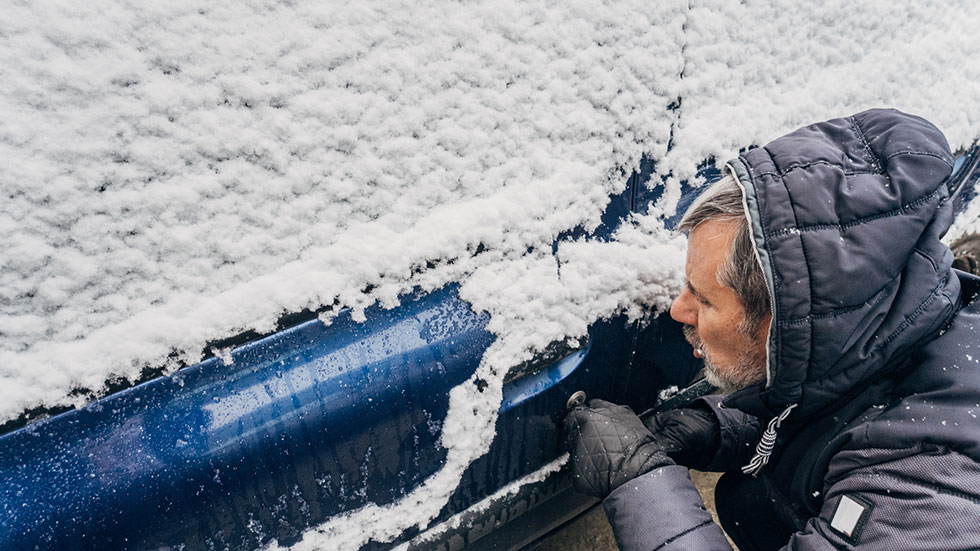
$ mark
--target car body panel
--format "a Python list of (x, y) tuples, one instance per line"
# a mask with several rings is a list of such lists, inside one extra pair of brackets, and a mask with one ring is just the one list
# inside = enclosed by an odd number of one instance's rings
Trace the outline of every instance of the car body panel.
[(1, 549), (32, 549), (39, 542), (52, 549), (145, 548), (183, 544), (189, 548), (248, 548), (274, 537), (288, 543), (306, 527), (365, 504), (391, 502), (419, 484), (443, 464), (446, 452), (439, 444), (440, 424), (448, 408), (448, 391), (470, 377), (493, 338), (484, 328), (488, 317), (473, 313), (451, 287), (418, 298), (393, 311), (373, 310), (370, 324), (354, 323), (345, 312), (329, 327), (315, 320), (233, 350), (231, 366), (216, 358), (97, 401), (88, 407), (32, 424), (3, 437), (0, 457)]

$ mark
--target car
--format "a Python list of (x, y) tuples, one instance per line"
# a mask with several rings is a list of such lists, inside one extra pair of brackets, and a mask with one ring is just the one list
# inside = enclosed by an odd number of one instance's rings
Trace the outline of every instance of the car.
[[(459, 295), (458, 286), (450, 285), (435, 291), (407, 294), (396, 309), (369, 308), (361, 322), (342, 310), (328, 326), (312, 311), (284, 317), (277, 332), (215, 343), (215, 350), (229, 350), (170, 374), (153, 373), (142, 383), (106, 395), (81, 408), (6, 424), (0, 439), (0, 550), (57, 549), (252, 550), (275, 544), (284, 548), (316, 536), (310, 530), (328, 523), (357, 530), (358, 513), (372, 507), (383, 522), (387, 507), (404, 500), (446, 466), (448, 452), (442, 441), (452, 390), (471, 381), (494, 336), (487, 330), (488, 314), (476, 312)], [(594, 323), (578, 344), (559, 342), (508, 373), (489, 451), (471, 463), (432, 523), (425, 527), (395, 528), (385, 536), (348, 545), (365, 549), (521, 549), (595, 505), (597, 500), (573, 492), (563, 460), (561, 424), (569, 398), (604, 398), (643, 411), (695, 380), (700, 368), (677, 323), (664, 314), (644, 321), (620, 316)], [(646, 185), (655, 173), (653, 163), (645, 160), (621, 193), (611, 197), (601, 225), (591, 233), (581, 229), (559, 238), (606, 239), (632, 213), (644, 213), (663, 187)], [(980, 172), (980, 147), (975, 145), (959, 158), (950, 185), (957, 212), (963, 212), (974, 195)], [(677, 212), (683, 212), (699, 189), (686, 184)], [(719, 170), (709, 161), (698, 172), (702, 180), (718, 177)]]

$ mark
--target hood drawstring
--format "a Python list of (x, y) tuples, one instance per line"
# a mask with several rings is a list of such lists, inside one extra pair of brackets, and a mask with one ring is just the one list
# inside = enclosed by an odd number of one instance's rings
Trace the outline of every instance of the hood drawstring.
[(751, 475), (754, 477), (758, 476), (764, 466), (768, 463), (774, 447), (777, 435), (776, 431), (789, 414), (798, 404), (795, 403), (790, 405), (781, 413), (770, 421), (767, 428), (764, 432), (762, 437), (755, 449), (755, 454), (749, 463), (742, 468), (742, 473)]

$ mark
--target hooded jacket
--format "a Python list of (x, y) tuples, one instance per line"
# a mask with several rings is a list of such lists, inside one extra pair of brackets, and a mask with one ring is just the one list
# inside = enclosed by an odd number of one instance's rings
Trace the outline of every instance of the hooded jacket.
[[(741, 155), (726, 166), (740, 184), (759, 259), (767, 280), (773, 311), (769, 332), (767, 382), (709, 402), (721, 422), (721, 447), (710, 470), (743, 470), (763, 478), (785, 521), (796, 530), (784, 549), (980, 549), (980, 301), (974, 300), (980, 288), (977, 278), (953, 270), (951, 250), (940, 241), (953, 217), (946, 186), (953, 160), (945, 136), (928, 121), (893, 110), (875, 110), (811, 125)], [(603, 502), (621, 549), (730, 549), (719, 528), (711, 521), (682, 466), (660, 468), (618, 488)]]

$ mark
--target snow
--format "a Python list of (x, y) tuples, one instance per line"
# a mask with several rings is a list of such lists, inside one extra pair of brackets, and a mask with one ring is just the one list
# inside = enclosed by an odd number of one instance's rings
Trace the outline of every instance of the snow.
[[(375, 300), (392, 307), (399, 292), (416, 285), (429, 289), (462, 278), (477, 268), (520, 256), (530, 248), (546, 246), (565, 228), (597, 225), (608, 194), (623, 189), (624, 177), (645, 150), (663, 150), (671, 122), (664, 109), (675, 92), (665, 74), (678, 74), (681, 13), (578, 2), (557, 8), (525, 3), (463, 4), (393, 2), (353, 6), (341, 3), (294, 6), (272, 3), (171, 3), (151, 7), (102, 2), (11, 5), (0, 23), (0, 64), (8, 76), (0, 86), (0, 154), (7, 161), (0, 185), (6, 197), (0, 206), (0, 257), (5, 259), (0, 285), (0, 417), (6, 420), (28, 407), (78, 402), (71, 389), (100, 389), (109, 376), (135, 377), (142, 367), (196, 362), (208, 341), (252, 329), (270, 331), (281, 314), (325, 305), (352, 306), (356, 315)], [(454, 259), (429, 270), (426, 262)]]
[[(273, 2), (143, 5), (106, 1), (12, 3), (0, 24), (0, 58), (5, 76), (0, 87), (0, 153), (6, 161), (0, 185), (5, 196), (0, 209), (0, 366), (0, 418), (9, 419), (27, 408), (85, 401), (74, 389), (99, 390), (110, 377), (134, 378), (144, 366), (175, 366), (200, 360), (207, 342), (250, 329), (268, 332), (282, 313), (329, 305), (353, 307), (358, 314), (375, 300), (392, 307), (399, 292), (416, 285), (429, 289), (547, 246), (565, 228), (596, 225), (608, 194), (618, 190), (643, 153), (661, 162), (652, 184), (668, 181), (663, 212), (671, 213), (679, 182), (706, 156), (728, 157), (747, 144), (760, 143), (798, 125), (876, 105), (891, 105), (924, 115), (944, 128), (955, 148), (977, 137), (980, 66), (964, 62), (975, 44), (970, 31), (980, 19), (973, 4), (794, 4), (793, 10), (768, 2), (642, 2), (494, 3), (384, 2), (353, 6), (341, 2), (300, 5)], [(551, 331), (581, 333), (577, 325)]]
[[(666, 307), (682, 281), (684, 239), (667, 235), (656, 214), (672, 215), (680, 184), (705, 157), (727, 158), (804, 124), (876, 106), (892, 106), (924, 116), (944, 130), (955, 150), (969, 145), (980, 132), (980, 65), (971, 63), (980, 11), (972, 2), (778, 2), (725, 0), (648, 2), (377, 2), (373, 3), (175, 2), (156, 4), (101, 0), (9, 3), (0, 24), (0, 155), (5, 161), (0, 178), (0, 421), (31, 407), (84, 403), (84, 390), (100, 390), (110, 377), (135, 378), (144, 366), (176, 366), (200, 360), (208, 342), (248, 330), (271, 331), (281, 313), (324, 307), (351, 307), (357, 320), (371, 303), (394, 307), (401, 292), (459, 281), (461, 297), (491, 314), (490, 328), (498, 337), (475, 374), (489, 384), (481, 393), (470, 381), (453, 389), (441, 439), (448, 452), (447, 465), (402, 500), (384, 507), (372, 505), (313, 530), (304, 541), (334, 542), (324, 548), (355, 549), (367, 540), (389, 541), (407, 527), (431, 524), (467, 466), (485, 452), (492, 438), (505, 370), (559, 339), (581, 337), (594, 320), (624, 311), (635, 318)], [(666, 185), (663, 204), (626, 224), (610, 242), (566, 241), (552, 254), (552, 242), (564, 229), (597, 226), (608, 195), (619, 191), (644, 154), (659, 162), (651, 185)]]
[[(949, 245), (953, 244), (960, 237), (970, 233), (980, 233), (980, 200), (977, 200), (976, 197), (968, 203), (962, 213), (957, 216), (947, 233), (942, 240)], [(980, 181), (973, 186), (980, 186)], [(975, 189), (974, 192), (980, 192), (980, 189)]]
[(457, 514), (434, 526), (403, 544), (395, 547), (393, 551), (406, 551), (413, 546), (442, 537), (448, 531), (458, 529), (462, 524), (467, 514), (478, 513), (486, 510), (495, 504), (517, 494), (524, 485), (540, 483), (544, 481), (551, 475), (559, 471), (566, 465), (569, 455), (565, 453), (539, 469), (502, 487), (493, 494), (485, 498), (463, 512)]
[(662, 402), (667, 400), (671, 398), (680, 390), (678, 386), (672, 385), (668, 387), (661, 390), (658, 394), (658, 401)]
[(889, 2), (880, 0), (856, 3), (839, 0), (819, 2), (764, 0), (745, 1), (710, 0), (692, 2), (685, 29), (683, 112), (673, 138), (682, 146), (669, 153), (671, 167), (681, 177), (690, 176), (700, 159), (713, 155), (723, 160), (733, 157), (742, 146), (762, 144), (800, 126), (873, 107), (890, 106), (925, 117), (943, 130), (954, 150), (967, 146), (980, 135), (974, 108), (978, 97), (980, 68), (968, 59), (978, 44), (973, 28), (980, 19), (980, 10), (973, 2)]

